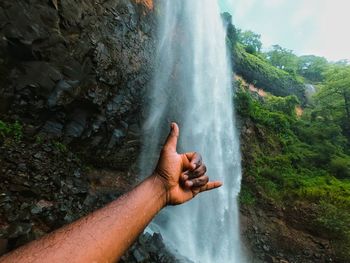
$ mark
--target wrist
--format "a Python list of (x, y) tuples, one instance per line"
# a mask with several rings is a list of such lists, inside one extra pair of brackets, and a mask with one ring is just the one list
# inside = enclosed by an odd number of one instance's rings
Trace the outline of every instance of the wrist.
[(164, 182), (164, 179), (156, 173), (153, 173), (148, 179), (150, 182), (155, 195), (159, 201), (160, 207), (160, 209), (165, 207), (166, 206), (167, 206), (169, 198), (168, 197), (168, 191), (166, 182)]

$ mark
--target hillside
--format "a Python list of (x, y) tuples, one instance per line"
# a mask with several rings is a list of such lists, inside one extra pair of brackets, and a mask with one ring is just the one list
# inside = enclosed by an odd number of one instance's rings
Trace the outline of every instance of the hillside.
[[(241, 147), (243, 158), (243, 182), (240, 196), (243, 232), (248, 244), (259, 258), (267, 262), (321, 262), (347, 262), (350, 257), (349, 251), (350, 243), (350, 160), (347, 99), (350, 93), (349, 87), (350, 81), (349, 66), (335, 63), (324, 64), (324, 59), (311, 56), (299, 58), (281, 48), (277, 50), (280, 60), (284, 62), (291, 57), (299, 61), (303, 70), (286, 71), (274, 65), (269, 54), (251, 50), (231, 34), (229, 43), (233, 50), (234, 71), (244, 78), (236, 78), (235, 86), (237, 90), (235, 99), (237, 113), (241, 120)], [(317, 83), (318, 92), (306, 101), (305, 94), (305, 83)], [(231, 30), (234, 34), (237, 30), (232, 26)], [(304, 66), (308, 58), (309, 68)]]

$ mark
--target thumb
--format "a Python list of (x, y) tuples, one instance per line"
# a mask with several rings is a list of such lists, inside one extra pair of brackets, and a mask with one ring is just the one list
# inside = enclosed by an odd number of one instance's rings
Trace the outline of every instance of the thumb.
[(178, 125), (174, 122), (172, 123), (171, 124), (171, 129), (169, 134), (164, 145), (164, 149), (171, 150), (169, 151), (174, 151), (176, 152), (177, 143), (179, 135), (179, 129)]

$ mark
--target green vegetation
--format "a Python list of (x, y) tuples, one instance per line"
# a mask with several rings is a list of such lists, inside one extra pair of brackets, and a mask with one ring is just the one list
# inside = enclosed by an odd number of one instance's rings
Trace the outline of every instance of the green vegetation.
[(9, 139), (13, 139), (17, 142), (19, 142), (22, 138), (23, 134), (22, 131), (22, 127), (20, 123), (16, 121), (15, 123), (7, 123), (3, 121), (0, 120), (0, 141), (2, 141), (9, 138)]
[(274, 66), (287, 72), (291, 74), (296, 74), (298, 64), (298, 60), (296, 54), (295, 56), (292, 50), (288, 50), (278, 45), (273, 45), (272, 50), (264, 54), (269, 62)]
[[(245, 126), (242, 133), (242, 146), (244, 178), (251, 178), (243, 183), (240, 195), (240, 204), (252, 206), (264, 201), (257, 197), (257, 192), (270, 202), (274, 202), (278, 206), (288, 208), (296, 208), (304, 211), (303, 226), (310, 231), (331, 240), (337, 250), (337, 256), (342, 260), (350, 258), (350, 234), (350, 65), (345, 61), (330, 63), (324, 58), (311, 55), (299, 57), (292, 51), (275, 44), (269, 52), (261, 53), (260, 36), (250, 31), (243, 32), (233, 26), (229, 28), (228, 43), (232, 49), (235, 72), (248, 82), (268, 92), (267, 96), (262, 97), (249, 89), (247, 84), (239, 80), (236, 84), (237, 90), (235, 98), (236, 109)], [(316, 85), (317, 92), (308, 102), (305, 97), (305, 83)], [(296, 107), (301, 107), (302, 116), (296, 114)]]
[(304, 89), (304, 85), (302, 81), (294, 76), (285, 71), (275, 67), (262, 57), (264, 56), (254, 55), (247, 52), (242, 44), (239, 43), (234, 46), (233, 57), (235, 70), (237, 74), (242, 76), (246, 80), (251, 83), (253, 83), (258, 87), (264, 88), (267, 91), (277, 96), (283, 96), (294, 95), (298, 97), (300, 101), (304, 103), (305, 99)]
[(243, 44), (243, 45), (248, 53), (255, 54), (260, 52), (262, 47), (262, 43), (260, 39), (261, 37), (262, 36), (251, 31), (250, 30), (246, 31), (237, 30), (238, 41)]
[(58, 151), (62, 153), (67, 153), (68, 151), (68, 149), (66, 145), (58, 141), (54, 141), (53, 144), (54, 148)]
[[(283, 206), (298, 207), (298, 202), (309, 205), (315, 204), (317, 216), (308, 218), (310, 229), (343, 244), (350, 244), (350, 157), (348, 151), (348, 139), (344, 135), (344, 131), (335, 120), (330, 121), (319, 115), (319, 105), (305, 109), (304, 117), (298, 118), (294, 112), (298, 101), (295, 96), (279, 97), (271, 96), (264, 98), (257, 99), (245, 88), (239, 88), (236, 97), (237, 110), (242, 119), (254, 124), (254, 136), (243, 139), (244, 171), (246, 175), (255, 177), (254, 181), (263, 189), (267, 198), (274, 200), (276, 204)], [(242, 204), (251, 205), (255, 203), (253, 192), (248, 186), (244, 186), (240, 198)]]
[(250, 205), (252, 205), (256, 203), (256, 200), (253, 194), (249, 188), (244, 185), (243, 184), (240, 192), (239, 199), (239, 200), (241, 204)]

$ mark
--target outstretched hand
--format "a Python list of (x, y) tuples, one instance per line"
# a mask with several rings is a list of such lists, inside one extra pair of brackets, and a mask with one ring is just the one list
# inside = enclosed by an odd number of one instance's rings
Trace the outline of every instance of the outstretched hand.
[(199, 193), (205, 191), (211, 190), (219, 187), (223, 184), (218, 181), (209, 182), (209, 178), (206, 174), (206, 167), (202, 161), (201, 155), (195, 152), (191, 152), (182, 154), (177, 153), (176, 147), (179, 135), (179, 129), (177, 123), (171, 123), (171, 130), (164, 145), (156, 168), (154, 172), (154, 176), (162, 181), (166, 191), (166, 201), (167, 205), (177, 205), (189, 201)]

